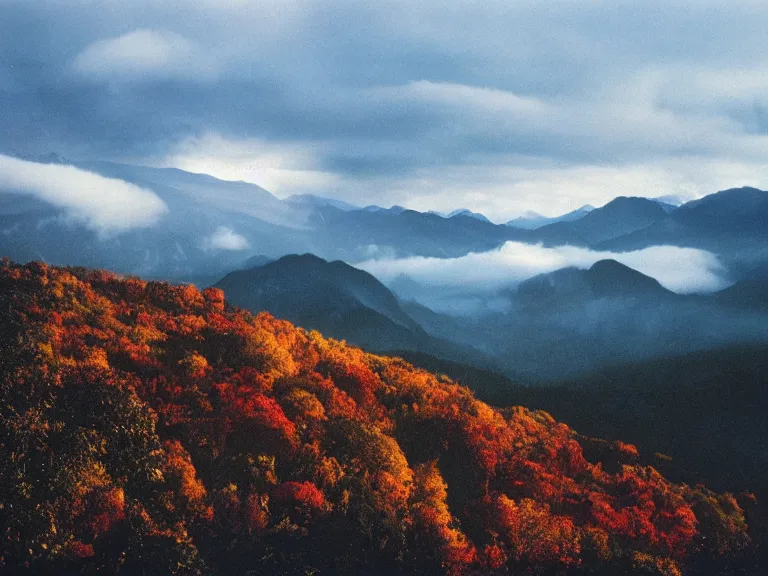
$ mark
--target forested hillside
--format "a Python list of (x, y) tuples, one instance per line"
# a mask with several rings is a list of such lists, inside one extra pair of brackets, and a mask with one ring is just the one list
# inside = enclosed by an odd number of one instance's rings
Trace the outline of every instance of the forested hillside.
[(264, 314), (256, 316), (226, 306), (222, 291), (143, 281), (94, 270), (53, 268), (37, 263), (20, 266), (7, 263), (0, 267), (0, 425), (0, 565), (11, 573), (60, 574), (395, 574), (399, 573), (494, 574), (733, 574), (756, 569), (747, 518), (754, 499), (671, 483), (642, 461), (632, 444), (585, 439), (543, 412), (517, 407), (495, 409), (475, 399), (468, 389), (396, 359), (372, 355)]

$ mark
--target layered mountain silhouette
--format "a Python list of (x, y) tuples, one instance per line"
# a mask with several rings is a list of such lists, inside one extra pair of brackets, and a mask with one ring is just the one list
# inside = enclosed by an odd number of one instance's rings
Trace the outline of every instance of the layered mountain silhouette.
[[(150, 189), (169, 208), (155, 224), (118, 232), (100, 231), (88, 226), (57, 205), (15, 190), (0, 190), (0, 252), (18, 261), (41, 260), (56, 264), (104, 267), (124, 273), (205, 284), (231, 270), (241, 269), (254, 254), (276, 258), (288, 254), (311, 252), (325, 258), (355, 262), (371, 258), (421, 256), (447, 258), (496, 249), (507, 241), (542, 243), (548, 246), (571, 245), (623, 251), (665, 244), (707, 249), (721, 257), (736, 281), (757, 266), (768, 263), (768, 202), (766, 193), (753, 188), (727, 190), (675, 208), (653, 199), (619, 197), (602, 207), (590, 211), (588, 206), (557, 218), (543, 226), (535, 218), (512, 226), (492, 224), (483, 215), (462, 209), (448, 217), (409, 210), (400, 206), (358, 208), (345, 202), (313, 195), (298, 195), (282, 201), (258, 186), (243, 182), (231, 182), (175, 169), (135, 166), (106, 162), (73, 162), (72, 166)], [(64, 159), (54, 158), (55, 163), (66, 164)]]
[[(54, 264), (102, 267), (148, 277), (207, 283), (212, 278), (241, 267), (248, 258), (257, 254), (276, 258), (287, 254), (311, 252), (326, 258), (356, 261), (382, 254), (401, 257), (414, 256), (454, 257), (496, 248), (508, 240), (537, 241), (521, 231), (463, 215), (449, 218), (408, 210), (399, 206), (388, 208), (373, 206), (357, 209), (346, 203), (311, 195), (292, 197), (284, 202), (258, 186), (249, 183), (223, 181), (204, 174), (194, 174), (177, 169), (136, 166), (106, 162), (77, 162), (75, 167), (134, 184), (151, 191), (164, 202), (168, 209), (155, 224), (116, 233), (102, 233), (73, 218), (66, 210), (40, 199), (11, 190), (0, 190), (0, 252), (18, 261), (41, 260)], [(216, 237), (223, 235), (237, 242), (217, 242)]]
[(376, 210), (344, 211), (329, 207), (323, 207), (313, 212), (309, 224), (313, 230), (312, 238), (316, 248), (310, 251), (326, 258), (356, 261), (378, 256), (393, 257), (424, 256), (443, 258), (464, 256), (470, 252), (481, 252), (497, 248), (509, 240), (526, 241), (530, 239), (527, 232), (463, 216), (447, 218), (435, 214), (423, 213), (411, 210), (380, 209)]
[(552, 217), (547, 217), (535, 212), (528, 212), (519, 217), (507, 222), (505, 225), (523, 229), (534, 230), (546, 225), (558, 222), (569, 222), (577, 220), (585, 216), (596, 208), (588, 204), (560, 216)]
[(664, 288), (658, 281), (614, 260), (602, 260), (586, 269), (571, 267), (536, 276), (502, 293), (509, 303), (508, 310), (473, 316), (451, 316), (439, 313), (415, 302), (404, 302), (403, 308), (432, 335), (475, 345), (500, 362), (500, 368), (515, 381), (532, 384), (578, 377), (600, 367), (737, 344), (768, 343), (768, 309), (764, 305), (767, 284), (758, 279), (744, 280), (718, 293), (681, 295)]
[(396, 297), (372, 275), (340, 261), (329, 262), (311, 254), (289, 255), (259, 267), (231, 272), (215, 284), (226, 292), (228, 301), (237, 306), (256, 312), (265, 311), (307, 329), (318, 330), (327, 336), (347, 341), (373, 351), (407, 350), (428, 353), (441, 357), (459, 359), (463, 362), (483, 366), (494, 366), (493, 361), (468, 345), (432, 337), (402, 309)]
[(392, 292), (372, 276), (342, 262), (328, 262), (311, 254), (287, 256), (257, 268), (230, 273), (217, 284), (233, 303), (253, 311), (267, 311), (305, 327), (381, 352), (416, 353), (435, 357), (497, 371), (516, 381), (530, 383), (575, 377), (601, 366), (714, 347), (740, 342), (768, 342), (768, 311), (735, 293), (736, 286), (716, 295), (678, 295), (666, 289), (656, 280), (614, 260), (599, 261), (588, 269), (566, 268), (531, 278), (509, 293), (510, 310), (481, 316), (450, 316), (413, 301), (399, 302)]
[(343, 210), (360, 210), (361, 208), (352, 204), (340, 200), (309, 194), (296, 194), (285, 199), (286, 202), (297, 205), (314, 207), (331, 206)]
[(342, 331), (357, 328), (354, 321), (359, 314), (375, 315), (377, 319), (410, 332), (417, 332), (421, 329), (401, 308), (394, 295), (372, 275), (340, 261), (330, 262), (311, 254), (284, 256), (276, 261), (246, 270), (232, 272), (216, 283), (216, 287), (223, 289), (232, 303), (238, 306), (255, 310), (265, 310), (278, 317), (286, 318), (303, 327), (320, 330), (333, 337), (338, 337)]
[(476, 219), (482, 222), (491, 223), (489, 219), (485, 216), (483, 214), (471, 211), (468, 209), (458, 209), (447, 214), (447, 218), (463, 217), (467, 217)]
[(751, 271), (740, 280), (731, 286), (713, 295), (713, 298), (720, 304), (735, 308), (749, 309), (753, 309), (757, 311), (768, 311), (768, 266), (763, 266)]
[(521, 283), (517, 290), (517, 297), (525, 303), (538, 305), (571, 304), (598, 298), (675, 298), (675, 294), (661, 286), (658, 281), (612, 259), (605, 259), (597, 262), (587, 270), (571, 267), (536, 276)]
[(667, 217), (667, 212), (656, 202), (647, 198), (631, 197), (618, 197), (604, 206), (591, 211), (582, 217), (571, 222), (558, 222), (541, 227), (536, 230), (537, 235), (541, 235), (568, 232), (581, 239), (585, 245), (594, 245), (641, 230)]
[[(43, 260), (51, 263), (105, 267), (121, 272), (157, 278), (169, 278), (206, 283), (243, 264), (247, 258), (255, 254), (275, 255), (285, 250), (301, 253), (309, 248), (310, 239), (303, 229), (311, 209), (284, 203), (260, 187), (242, 182), (227, 182), (202, 174), (194, 174), (174, 169), (162, 169), (101, 162), (77, 163), (78, 168), (126, 181), (152, 191), (164, 202), (168, 209), (154, 225), (115, 233), (102, 233), (70, 218), (64, 210), (34, 198), (11, 193), (0, 195), (0, 228), (6, 232), (0, 236), (0, 252), (16, 260)], [(239, 240), (236, 244), (216, 243), (217, 234), (223, 233)], [(23, 211), (18, 205), (22, 199)]]
[(732, 269), (732, 273), (738, 277), (748, 273), (753, 269), (768, 262), (768, 193), (754, 188), (744, 187), (722, 191), (683, 205), (667, 216), (644, 228), (598, 244), (599, 248), (613, 250), (634, 250), (653, 245), (676, 245), (704, 249), (717, 254)]
[(415, 301), (399, 302), (392, 292), (372, 276), (342, 262), (329, 262), (309, 254), (288, 256), (261, 267), (229, 274), (216, 285), (224, 289), (233, 303), (255, 311), (265, 310), (303, 326), (378, 351), (411, 351), (501, 371), (514, 380), (530, 383), (578, 376), (601, 365), (619, 363), (673, 353), (681, 353), (739, 342), (768, 342), (768, 308), (764, 308), (765, 285), (761, 271), (715, 295), (679, 295), (663, 287), (658, 281), (614, 260), (599, 260), (588, 269), (566, 268), (533, 277), (507, 293), (512, 308), (506, 313), (459, 317), (439, 313)]

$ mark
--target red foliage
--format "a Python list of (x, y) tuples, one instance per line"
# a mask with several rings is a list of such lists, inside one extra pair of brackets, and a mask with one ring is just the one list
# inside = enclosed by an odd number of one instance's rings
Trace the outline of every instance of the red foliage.
[(293, 520), (305, 523), (311, 520), (318, 515), (324, 513), (326, 506), (326, 501), (323, 492), (312, 483), (307, 481), (301, 482), (290, 481), (281, 484), (272, 490), (271, 495), (274, 501), (280, 506), (285, 507)]
[[(34, 366), (21, 366), (8, 378), (3, 398), (19, 398), (21, 391), (33, 400), (24, 410), (14, 407), (23, 439), (35, 434), (41, 447), (65, 428), (52, 404), (57, 394), (87, 396), (94, 387), (130, 390), (158, 423), (139, 426), (133, 421), (98, 421), (118, 400), (108, 399), (75, 422), (69, 444), (85, 446), (73, 461), (90, 463), (66, 472), (74, 487), (49, 498), (27, 499), (30, 519), (45, 505), (46, 518), (69, 515), (70, 534), (48, 535), (63, 545), (47, 547), (89, 560), (106, 540), (118, 526), (181, 544), (202, 537), (200, 550), (244, 548), (240, 558), (271, 557), (271, 553), (251, 554), (262, 538), (298, 537), (311, 529), (333, 528), (338, 547), (327, 555), (351, 554), (350, 567), (373, 558), (421, 561), (425, 570), (459, 573), (543, 568), (563, 571), (589, 561), (642, 567), (661, 567), (671, 573), (696, 549), (726, 555), (748, 543), (743, 513), (735, 499), (668, 482), (652, 468), (641, 466), (637, 448), (620, 442), (595, 444), (599, 459), (590, 455), (588, 443), (547, 414), (516, 407), (498, 411), (476, 400), (468, 390), (395, 359), (371, 355), (267, 316), (226, 309), (222, 291), (127, 279), (97, 271), (65, 270), (34, 263), (24, 266), (0, 265), (0, 286), (7, 296), (8, 314), (33, 349)], [(205, 559), (227, 574), (227, 554)], [(127, 452), (125, 437), (144, 434), (133, 452)], [(61, 388), (54, 393), (37, 381), (45, 374)], [(346, 540), (366, 549), (347, 550)]]
[(74, 555), (82, 559), (94, 557), (95, 553), (94, 548), (92, 544), (85, 544), (81, 541), (75, 540), (68, 545), (68, 547)]

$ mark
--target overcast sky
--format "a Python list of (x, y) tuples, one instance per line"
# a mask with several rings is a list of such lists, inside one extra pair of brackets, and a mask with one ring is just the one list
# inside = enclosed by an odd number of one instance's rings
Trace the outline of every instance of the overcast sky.
[(502, 221), (529, 209), (552, 216), (587, 203), (599, 205), (616, 196), (681, 194), (693, 197), (740, 185), (768, 186), (768, 3), (762, 1), (626, 1), (594, 0), (533, 2), (334, 1), (146, 0), (0, 0), (0, 153), (29, 156), (54, 152), (72, 159), (104, 159), (169, 166), (257, 183), (281, 197), (296, 193), (317, 193), (361, 204), (402, 205), (420, 210), (468, 207)]

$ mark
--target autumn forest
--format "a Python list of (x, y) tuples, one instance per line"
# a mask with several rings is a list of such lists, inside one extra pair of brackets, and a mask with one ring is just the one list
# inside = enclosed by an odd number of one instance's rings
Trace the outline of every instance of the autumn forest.
[(0, 458), (0, 572), (47, 574), (407, 574), (649, 574), (746, 573), (755, 561), (752, 495), (719, 493), (666, 480), (629, 444), (584, 437), (545, 413), (520, 407), (494, 408), (476, 399), (468, 389), (396, 358), (373, 355), (262, 313), (256, 315), (228, 306), (220, 289), (152, 282), (84, 268), (59, 268), (37, 263), (18, 265), (5, 261), (0, 268)]

